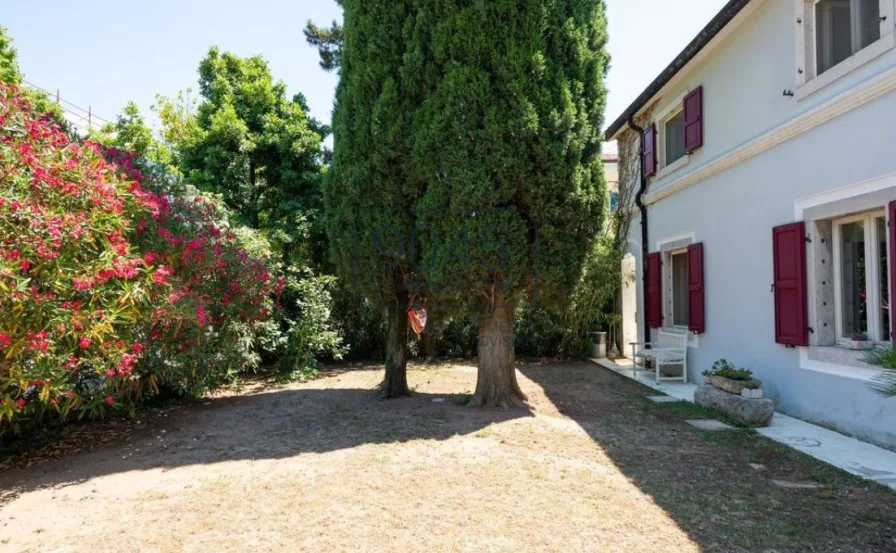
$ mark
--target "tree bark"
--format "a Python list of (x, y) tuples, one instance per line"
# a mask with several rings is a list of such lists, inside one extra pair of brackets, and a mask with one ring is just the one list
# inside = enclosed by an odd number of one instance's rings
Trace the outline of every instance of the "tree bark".
[(516, 377), (514, 349), (514, 331), (513, 327), (515, 306), (502, 298), (498, 297), (490, 314), (481, 324), (478, 335), (478, 371), (476, 391), (470, 405), (475, 406), (508, 408), (512, 406), (523, 406), (526, 397), (519, 387)]
[(401, 291), (398, 295), (396, 304), (391, 304), (388, 310), (385, 377), (380, 386), (381, 395), (387, 400), (411, 395), (407, 382), (407, 338), (408, 330), (407, 305), (408, 300), (407, 291)]

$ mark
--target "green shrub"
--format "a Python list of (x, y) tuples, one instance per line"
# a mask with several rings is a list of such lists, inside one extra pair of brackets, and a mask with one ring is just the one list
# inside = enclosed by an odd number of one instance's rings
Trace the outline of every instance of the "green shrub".
[(753, 372), (747, 369), (738, 368), (726, 359), (720, 359), (714, 363), (712, 369), (703, 372), (703, 376), (717, 376), (737, 381), (754, 382), (753, 377)]
[(341, 359), (345, 352), (342, 337), (333, 325), (331, 310), (332, 299), (331, 291), (336, 279), (331, 276), (315, 276), (309, 269), (299, 270), (295, 269), (288, 272), (281, 292), (277, 314), (282, 334), (275, 351), (278, 358), (276, 367), (280, 376), (287, 379), (306, 379), (314, 376), (318, 367), (318, 357), (327, 356), (333, 359)]
[(138, 400), (167, 390), (180, 395), (198, 395), (218, 385), (236, 371), (258, 362), (252, 343), (255, 326), (270, 315), (273, 284), (264, 258), (253, 256), (243, 246), (215, 199), (195, 193), (126, 152), (107, 150), (92, 142), (73, 142), (59, 125), (32, 110), (16, 88), (0, 87), (0, 221), (0, 435), (52, 418), (97, 418), (131, 411)]
[(872, 381), (871, 386), (872, 389), (888, 397), (896, 397), (896, 346), (892, 345), (880, 346), (865, 353), (864, 362), (883, 368), (882, 373)]

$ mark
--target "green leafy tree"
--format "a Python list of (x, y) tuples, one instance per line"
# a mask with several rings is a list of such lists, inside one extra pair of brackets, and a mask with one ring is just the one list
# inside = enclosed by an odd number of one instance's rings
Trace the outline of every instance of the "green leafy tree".
[(340, 58), (341, 68), (334, 112), (334, 155), (325, 179), (325, 214), (331, 255), (339, 274), (374, 304), (386, 306), (387, 317), (385, 378), (381, 386), (382, 395), (390, 399), (409, 394), (406, 374), (408, 325), (407, 307), (421, 289), (414, 283), (415, 267), (410, 240), (415, 224), (414, 207), (421, 194), (420, 185), (412, 180), (409, 138), (414, 110), (421, 106), (426, 79), (422, 57), (411, 52), (415, 44), (410, 41), (420, 30), (416, 28), (414, 2), (407, 0), (344, 0), (344, 42)]
[(18, 67), (17, 52), (5, 27), (0, 26), (0, 81), (9, 84), (20, 84), (22, 80), (22, 75)]
[(213, 47), (199, 65), (201, 99), (194, 122), (189, 115), (189, 104), (185, 109), (183, 101), (160, 101), (160, 115), (171, 138), (177, 141), (175, 148), (179, 165), (190, 181), (201, 189), (222, 195), (227, 206), (235, 212), (241, 221), (254, 228), (266, 230), (286, 262), (309, 261), (303, 257), (316, 253), (306, 251), (305, 244), (321, 242), (310, 235), (321, 206), (321, 189), (322, 139), (330, 130), (309, 116), (306, 101), (300, 94), (288, 99), (284, 83), (274, 80), (267, 64), (261, 57), (242, 58)]
[[(408, 50), (410, 58), (422, 51), (428, 90), (422, 107), (413, 114), (413, 154), (406, 164), (414, 174), (412, 189), (426, 189), (416, 206), (417, 226), (433, 237), (422, 242), (428, 295), (473, 311), (479, 315), (477, 384), (473, 404), (505, 407), (524, 399), (515, 376), (513, 321), (517, 303), (523, 295), (544, 305), (563, 305), (581, 277), (583, 264), (603, 224), (606, 190), (600, 156), (606, 91), (604, 79), (608, 64), (605, 6), (602, 0), (544, 0), (510, 1), (443, 0), (421, 3), (419, 19), (432, 22)], [(343, 76), (351, 69), (346, 55)], [(344, 56), (352, 45), (348, 34)]]
[[(15, 48), (6, 28), (0, 25), (0, 82), (18, 86), (22, 86), (24, 77), (18, 65), (18, 54)], [(23, 90), (23, 96), (35, 107), (35, 111), (49, 114), (68, 131), (69, 125), (64, 121), (62, 108), (48, 98), (44, 92), (26, 86)]]
[(147, 124), (135, 102), (129, 102), (113, 123), (108, 123), (90, 136), (102, 144), (137, 154), (140, 157), (148, 160), (165, 168), (169, 171), (174, 170), (173, 155), (167, 143), (163, 140), (159, 140)]

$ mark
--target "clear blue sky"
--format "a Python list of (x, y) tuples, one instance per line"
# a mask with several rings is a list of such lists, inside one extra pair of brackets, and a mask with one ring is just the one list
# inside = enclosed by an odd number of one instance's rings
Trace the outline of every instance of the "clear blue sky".
[[(323, 24), (342, 16), (339, 7), (331, 0), (156, 0), (152, 2), (127, 2), (108, 0), (75, 3), (58, 0), (0, 0), (0, 25), (8, 27), (18, 49), (21, 67), (28, 81), (51, 90), (61, 89), (61, 97), (84, 107), (91, 106), (95, 114), (108, 119), (114, 117), (125, 103), (133, 99), (147, 112), (156, 93), (172, 95), (182, 88), (195, 87), (197, 64), (212, 44), (241, 55), (262, 54), (268, 61), (276, 78), (285, 81), (291, 93), (304, 92), (314, 117), (329, 123), (337, 77), (320, 70), (316, 52), (306, 45), (301, 31), (308, 18)], [(609, 77), (608, 123), (615, 119), (625, 108), (723, 6), (726, 0), (690, 0), (681, 3), (664, 0), (608, 0), (612, 66)]]

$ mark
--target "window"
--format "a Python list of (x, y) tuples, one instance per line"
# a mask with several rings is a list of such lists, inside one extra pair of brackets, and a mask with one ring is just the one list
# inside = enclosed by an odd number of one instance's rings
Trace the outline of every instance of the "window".
[(880, 39), (881, 35), (881, 21), (880, 0), (818, 0), (814, 6), (816, 49), (816, 75), (820, 75)]
[(890, 330), (888, 246), (886, 217), (883, 211), (844, 218), (834, 221), (835, 297), (837, 339), (845, 340), (861, 337), (869, 340), (882, 341), (889, 339)]
[(689, 324), (688, 283), (688, 255), (687, 250), (681, 250), (671, 253), (672, 306), (673, 326), (688, 328)]
[(614, 213), (618, 210), (619, 204), (619, 192), (614, 191), (610, 193), (610, 213)]
[(683, 111), (679, 111), (664, 122), (664, 142), (665, 166), (668, 166), (682, 158), (685, 154), (684, 115)]

